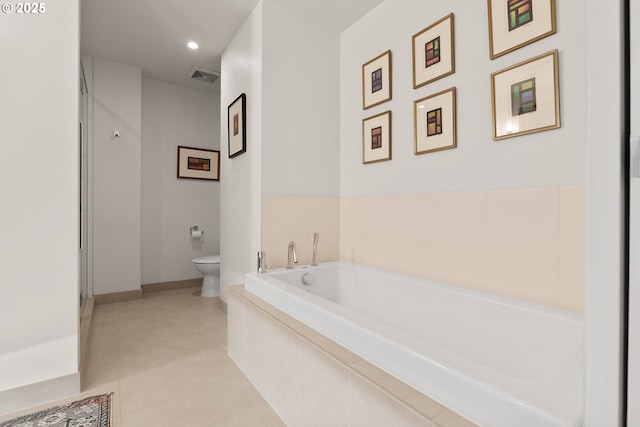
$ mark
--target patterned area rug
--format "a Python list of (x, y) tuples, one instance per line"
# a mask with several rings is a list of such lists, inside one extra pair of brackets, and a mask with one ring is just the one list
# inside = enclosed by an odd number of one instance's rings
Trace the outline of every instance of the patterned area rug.
[(69, 427), (110, 427), (110, 416), (111, 394), (104, 394), (106, 395), (94, 396), (57, 407), (47, 409), (30, 415), (22, 416), (12, 420), (0, 423), (0, 427), (46, 427), (50, 426)]

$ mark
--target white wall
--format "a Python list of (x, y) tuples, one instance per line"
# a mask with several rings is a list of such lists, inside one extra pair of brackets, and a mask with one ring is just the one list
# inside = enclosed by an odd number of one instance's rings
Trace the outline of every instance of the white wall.
[[(221, 281), (223, 287), (244, 282), (245, 272), (256, 270), (256, 252), (261, 249), (268, 250), (267, 259), (279, 263), (288, 241), (293, 239), (303, 244), (305, 257), (310, 250), (314, 231), (322, 231), (323, 255), (337, 258), (338, 238), (338, 203), (333, 198), (339, 197), (339, 35), (337, 30), (329, 28), (269, 0), (263, 0), (228, 47), (222, 58), (222, 84), (221, 139), (223, 148), (221, 217), (224, 226), (221, 232)], [(227, 159), (227, 113), (224, 108), (243, 92), (247, 93), (247, 152), (233, 159)], [(262, 214), (261, 196), (305, 196), (303, 201), (292, 200), (281, 207), (285, 215), (296, 215), (304, 227), (294, 226), (277, 234), (265, 232), (260, 228), (265, 222)], [(274, 215), (280, 216), (280, 208), (268, 201)], [(316, 222), (315, 208), (327, 215)], [(288, 209), (294, 206), (304, 206), (303, 212)], [(316, 202), (308, 196), (322, 198)]]
[(56, 4), (41, 15), (27, 16), (3, 13), (0, 17), (0, 48), (2, 52), (0, 112), (0, 193), (3, 197), (0, 228), (0, 391), (76, 373), (78, 368), (78, 195), (78, 122), (79, 4), (77, 0)]
[[(587, 0), (588, 45), (588, 109), (585, 121), (588, 135), (587, 180), (587, 232), (585, 322), (586, 328), (586, 368), (585, 427), (622, 426), (625, 415), (622, 411), (624, 342), (624, 283), (625, 279), (624, 244), (626, 239), (624, 227), (624, 147), (627, 143), (624, 126), (624, 106), (625, 98), (623, 81), (624, 71), (624, 0), (617, 0), (604, 3), (596, 0)], [(628, 404), (633, 407), (638, 402), (630, 400)], [(600, 28), (608, 29), (601, 33)]]
[[(637, 261), (640, 257), (640, 179), (634, 177), (633, 169), (631, 173), (630, 196), (630, 227), (629, 231), (630, 251), (630, 259), (637, 262), (630, 262), (629, 295), (629, 324), (628, 328), (629, 340), (628, 355), (629, 359), (628, 374), (628, 402), (636, 402), (640, 400), (640, 265)], [(630, 29), (630, 111), (631, 120), (630, 127), (631, 136), (640, 136), (640, 29), (632, 25)], [(627, 422), (629, 426), (640, 425), (640, 405), (629, 405), (628, 409)], [(637, 16), (640, 12), (640, 0), (630, 0), (630, 16)], [(631, 156), (634, 156), (632, 147)]]
[(288, 242), (296, 241), (299, 264), (311, 263), (314, 232), (321, 233), (317, 259), (326, 261), (339, 259), (339, 120), (339, 32), (289, 9), (273, 1), (263, 1), (263, 55), (262, 202), (262, 250), (266, 251), (268, 264), (274, 268), (286, 266)]
[[(192, 258), (220, 253), (220, 182), (214, 181), (176, 179), (177, 145), (214, 150), (220, 150), (220, 97), (217, 93), (196, 90), (154, 80), (142, 79), (142, 284), (182, 280), (201, 277), (200, 273), (193, 267)], [(192, 225), (198, 225), (205, 233), (203, 239), (191, 240), (188, 232)]]
[[(450, 2), (415, 0), (387, 0), (343, 33), (341, 42), (341, 196), (350, 196), (554, 186), (584, 184), (586, 131), (584, 124), (586, 113), (586, 32), (584, 7), (557, 1), (558, 33), (493, 61), (489, 60), (487, 2)], [(513, 138), (498, 142), (493, 141), (490, 84), (491, 73), (552, 50), (559, 49), (559, 71), (561, 114), (561, 129)], [(457, 149), (414, 156), (413, 101), (454, 86), (457, 88)], [(456, 73), (415, 90), (412, 86), (412, 36), (451, 12), (454, 12)], [(393, 100), (373, 108), (362, 111), (361, 66), (388, 49), (392, 49)], [(362, 119), (392, 109), (393, 160), (369, 165), (362, 165)]]
[[(93, 58), (93, 87), (89, 90), (93, 106), (92, 136), (93, 202), (93, 294), (101, 294), (136, 290), (140, 288), (141, 272), (141, 69), (100, 58)], [(115, 130), (120, 132), (120, 138), (112, 137)]]
[(339, 195), (339, 86), (339, 34), (337, 30), (319, 24), (272, 1), (263, 1), (263, 151), (262, 194), (271, 195), (324, 196), (335, 197)]
[[(245, 273), (256, 269), (256, 254), (260, 247), (261, 190), (262, 122), (262, 4), (259, 4), (228, 46), (222, 56), (221, 77), (221, 110), (220, 114), (221, 130), (221, 225), (221, 279), (222, 299), (226, 298), (225, 288), (231, 285), (243, 283)], [(247, 152), (232, 159), (228, 159), (228, 147), (227, 108), (241, 93), (245, 93), (247, 98)]]

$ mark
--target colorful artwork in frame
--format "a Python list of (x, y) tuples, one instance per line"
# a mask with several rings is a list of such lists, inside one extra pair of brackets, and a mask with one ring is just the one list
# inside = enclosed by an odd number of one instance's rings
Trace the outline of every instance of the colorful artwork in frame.
[(243, 93), (228, 106), (228, 157), (232, 158), (246, 152), (246, 95)]
[(560, 127), (560, 115), (558, 91), (558, 51), (555, 50), (491, 74), (493, 127), (493, 140), (499, 140), (516, 136), (553, 129)]
[(418, 88), (455, 72), (454, 47), (454, 15), (450, 14), (414, 35), (412, 39), (413, 61), (413, 88)]
[(415, 147), (414, 154), (421, 154), (456, 148), (457, 144), (456, 131), (456, 88), (452, 87), (443, 91), (428, 96), (414, 102), (414, 129)]
[(556, 15), (555, 0), (487, 0), (488, 7), (490, 59), (494, 59), (541, 39), (556, 33)]
[(391, 56), (391, 51), (389, 50), (369, 61), (362, 66), (362, 105), (364, 110), (391, 100), (392, 96)]
[(391, 146), (392, 133), (391, 132), (391, 111), (387, 111), (363, 120), (363, 164), (366, 164), (390, 160), (392, 155)]
[(203, 149), (183, 146), (178, 146), (177, 157), (177, 178), (192, 179), (212, 180), (219, 181), (220, 152), (216, 150)]

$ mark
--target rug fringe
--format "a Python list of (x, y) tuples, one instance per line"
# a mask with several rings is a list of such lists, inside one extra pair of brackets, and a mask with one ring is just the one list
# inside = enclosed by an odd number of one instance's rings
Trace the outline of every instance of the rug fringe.
[[(87, 403), (92, 400), (100, 400), (100, 418), (98, 427), (112, 427), (111, 417), (112, 413), (111, 409), (114, 392), (109, 393), (86, 397), (86, 398), (64, 404), (46, 408), (37, 412), (20, 416), (10, 420), (0, 423), (0, 427), (6, 427), (27, 421), (31, 421), (44, 416), (50, 413), (61, 410), (65, 410), (75, 405), (80, 406)], [(106, 405), (105, 403), (101, 400), (106, 399)]]

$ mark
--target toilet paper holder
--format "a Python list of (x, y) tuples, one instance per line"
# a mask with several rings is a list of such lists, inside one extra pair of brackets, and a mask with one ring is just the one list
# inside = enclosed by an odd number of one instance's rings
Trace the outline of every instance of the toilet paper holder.
[(193, 225), (195, 226), (190, 227), (189, 231), (189, 235), (192, 237), (199, 237), (203, 235), (204, 235), (204, 231), (199, 230), (199, 229), (198, 225)]

